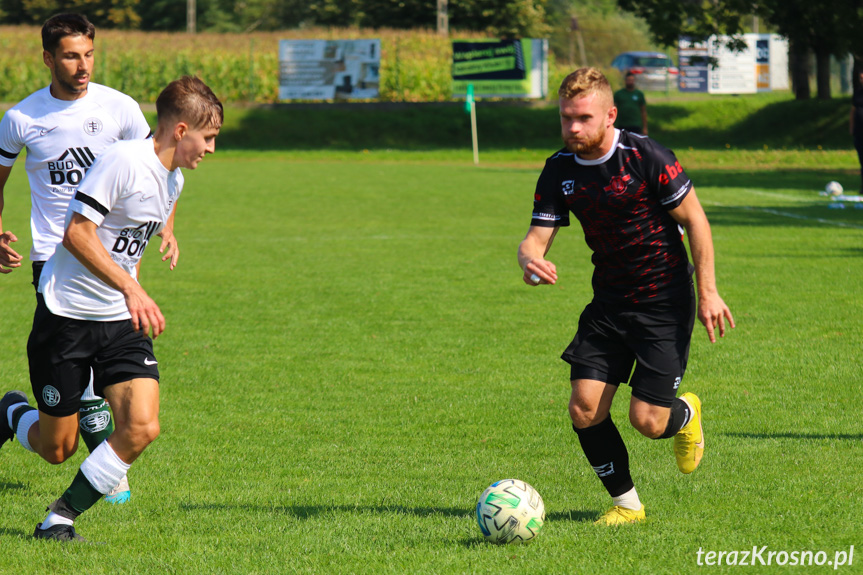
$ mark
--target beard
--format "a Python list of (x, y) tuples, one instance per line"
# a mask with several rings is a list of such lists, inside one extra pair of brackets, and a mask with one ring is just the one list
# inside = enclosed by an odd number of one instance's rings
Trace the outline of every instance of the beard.
[(592, 135), (583, 135), (577, 139), (571, 136), (564, 135), (563, 139), (565, 146), (568, 150), (581, 156), (589, 156), (599, 151), (605, 138), (606, 130), (601, 129)]
[(83, 85), (75, 83), (75, 77), (73, 76), (64, 75), (64, 72), (58, 65), (55, 69), (55, 77), (58, 85), (66, 92), (72, 94), (77, 94), (84, 93), (88, 90), (89, 81)]

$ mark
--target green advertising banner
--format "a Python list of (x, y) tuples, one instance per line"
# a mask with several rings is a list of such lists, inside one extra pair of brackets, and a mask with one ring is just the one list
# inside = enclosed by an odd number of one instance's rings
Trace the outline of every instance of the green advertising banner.
[(465, 98), (468, 85), (473, 85), (476, 97), (527, 98), (544, 98), (547, 93), (548, 76), (547, 55), (547, 40), (543, 39), (453, 41), (453, 63), (452, 67), (453, 89), (453, 97)]

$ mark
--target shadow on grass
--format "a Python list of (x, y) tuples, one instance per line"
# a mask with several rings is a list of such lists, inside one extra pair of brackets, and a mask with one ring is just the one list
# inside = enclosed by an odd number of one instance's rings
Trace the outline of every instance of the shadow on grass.
[(14, 483), (6, 482), (0, 482), (0, 491), (15, 490), (21, 490), (26, 489), (26, 485), (18, 482)]
[[(241, 510), (246, 513), (251, 509), (281, 513), (301, 519), (307, 519), (331, 513), (362, 513), (399, 514), (418, 517), (441, 516), (467, 518), (474, 518), (474, 509), (454, 508), (418, 508), (395, 505), (394, 506), (382, 505), (373, 506), (363, 505), (354, 506), (346, 505), (301, 506), (275, 506), (249, 505), (226, 503), (181, 503), (180, 508), (184, 511), (194, 512), (205, 511), (228, 511)], [(585, 522), (595, 520), (601, 512), (597, 511), (572, 510), (547, 514), (546, 519), (553, 521), (566, 521)]]
[[(219, 138), (219, 146), (228, 149), (277, 150), (352, 150), (375, 149), (427, 150), (470, 146), (470, 118), (460, 102), (429, 103), (280, 104), (229, 110)], [(649, 105), (650, 135), (670, 148), (693, 147), (703, 149), (725, 149), (726, 145), (745, 150), (768, 148), (848, 149), (852, 146), (847, 131), (849, 100), (843, 99), (798, 101), (786, 100), (765, 104), (743, 98), (730, 104), (706, 98), (690, 103), (661, 102)], [(480, 102), (477, 107), (478, 136), (481, 150), (517, 150), (522, 148), (545, 149), (551, 153), (560, 148), (559, 116), (556, 104), (530, 105), (514, 102)], [(728, 126), (714, 117), (727, 108), (743, 119)], [(718, 123), (722, 126), (710, 130), (704, 126)]]
[(852, 441), (859, 441), (863, 440), (863, 434), (832, 434), (828, 433), (824, 434), (812, 433), (785, 432), (765, 433), (727, 432), (720, 435), (748, 439), (785, 439), (802, 440), (806, 441), (811, 440), (829, 440)]
[[(732, 169), (686, 169), (687, 173), (691, 177), (696, 189), (703, 187), (750, 189), (765, 190), (799, 190), (811, 192), (813, 204), (820, 202), (826, 204), (826, 198), (817, 195), (831, 179), (836, 179), (836, 170), (826, 168), (822, 170), (804, 170), (781, 168), (781, 169), (757, 171), (740, 171)], [(855, 172), (857, 178), (859, 182), (859, 172)]]
[(27, 532), (21, 530), (4, 528), (0, 527), (0, 537), (16, 537), (20, 539), (32, 539), (33, 531)]

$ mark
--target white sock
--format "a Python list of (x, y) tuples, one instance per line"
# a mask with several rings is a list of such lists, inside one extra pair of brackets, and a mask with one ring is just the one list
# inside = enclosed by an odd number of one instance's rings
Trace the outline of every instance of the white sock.
[(681, 429), (687, 425), (691, 421), (694, 416), (694, 410), (692, 406), (689, 402), (682, 398), (680, 398), (687, 406), (687, 416), (685, 421)]
[(29, 439), (28, 434), (31, 427), (39, 421), (39, 412), (35, 409), (29, 410), (20, 417), (17, 428), (15, 431), (15, 435), (20, 445), (29, 451), (34, 452), (34, 450), (29, 443)]
[(56, 525), (73, 525), (73, 520), (63, 517), (53, 512), (49, 512), (48, 516), (42, 523), (39, 528), (42, 530), (46, 530)]
[(613, 497), (613, 505), (636, 511), (641, 509), (642, 505), (638, 496), (635, 487), (620, 496)]
[(129, 469), (131, 465), (123, 462), (105, 439), (85, 460), (79, 468), (95, 490), (103, 494), (108, 494), (119, 484)]
[(93, 372), (91, 368), (90, 373), (90, 379), (88, 385), (86, 389), (83, 393), (81, 399), (83, 401), (98, 399), (100, 397), (96, 395), (94, 391), (94, 385)]
[(10, 406), (7, 411), (6, 416), (8, 425), (11, 430), (13, 424), (12, 417), (13, 412), (19, 407), (29, 405), (28, 403), (20, 402), (22, 403), (17, 403)]

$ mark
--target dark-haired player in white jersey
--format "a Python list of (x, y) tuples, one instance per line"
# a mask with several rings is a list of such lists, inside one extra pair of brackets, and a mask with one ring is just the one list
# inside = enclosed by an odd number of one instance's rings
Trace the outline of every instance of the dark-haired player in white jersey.
[(592, 252), (594, 297), (579, 319), (577, 334), (561, 357), (571, 365), (572, 395), (568, 406), (573, 426), (588, 461), (613, 499), (612, 507), (596, 523), (613, 525), (642, 521), (646, 516), (630, 474), (627, 448), (610, 416), (610, 408), (619, 384), (628, 382), (632, 389), (628, 419), (641, 434), (654, 439), (674, 437), (674, 450), (680, 472), (692, 473), (702, 458), (704, 443), (700, 399), (691, 392), (675, 397), (685, 371), (696, 310), (692, 271), (680, 231), (685, 230), (692, 256), (698, 292), (697, 315), (706, 328), (711, 343), (725, 334), (725, 320), (734, 328), (733, 316), (715, 288), (713, 241), (708, 222), (691, 183), (672, 152), (652, 140), (613, 127), (616, 116), (612, 92), (606, 78), (595, 68), (583, 68), (565, 77), (559, 91), (560, 120), (565, 147), (548, 159), (536, 186), (531, 224), (517, 254), (527, 285), (555, 284), (558, 278), (556, 266), (545, 258), (560, 227), (569, 226), (571, 213), (579, 219)]
[(34, 537), (64, 541), (82, 540), (73, 527), (74, 520), (117, 486), (131, 465), (159, 433), (159, 372), (152, 341), (165, 330), (165, 319), (158, 306), (137, 282), (137, 268), (146, 247), (168, 222), (184, 184), (180, 168), (195, 169), (204, 156), (215, 151), (215, 141), (223, 120), (223, 107), (214, 94), (200, 79), (186, 76), (169, 84), (157, 99), (158, 126), (154, 138), (119, 142), (102, 152), (70, 202), (63, 240), (43, 269), (38, 290), (43, 297), (38, 302), (28, 346), (31, 380), (38, 405), (38, 412), (15, 390), (4, 395), (11, 425), (0, 419), (0, 431), (15, 433), (20, 443), (52, 463), (70, 458), (76, 447), (80, 398), (92, 371), (95, 391), (108, 399), (116, 416), (115, 431), (86, 457), (70, 487), (49, 506), (50, 513), (34, 532)]
[[(84, 15), (70, 13), (52, 16), (42, 26), (43, 61), (51, 72), (51, 85), (37, 91), (6, 112), (0, 123), (0, 218), (3, 212), (4, 188), (16, 158), (26, 148), (26, 165), (31, 191), (31, 212), (33, 285), (37, 287), (43, 266), (62, 239), (65, 217), (70, 200), (86, 173), (103, 150), (118, 140), (145, 139), (150, 133), (150, 129), (137, 103), (131, 98), (117, 91), (90, 81), (94, 60), (95, 28)], [(79, 425), (81, 435), (90, 450), (95, 449), (114, 429), (108, 405), (88, 387), (82, 402)], [(0, 273), (8, 273), (21, 266), (22, 258), (11, 245), (18, 237), (9, 230), (4, 230), (0, 219)], [(163, 234), (165, 258), (171, 258), (172, 268), (179, 256), (170, 223)], [(131, 495), (125, 477), (115, 492), (105, 497), (111, 503), (124, 503)], [(0, 432), (0, 445), (11, 437)]]

